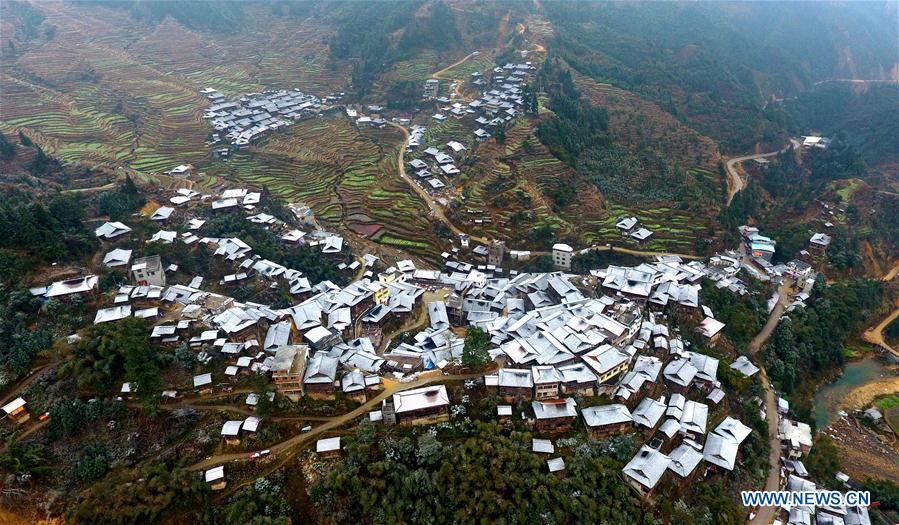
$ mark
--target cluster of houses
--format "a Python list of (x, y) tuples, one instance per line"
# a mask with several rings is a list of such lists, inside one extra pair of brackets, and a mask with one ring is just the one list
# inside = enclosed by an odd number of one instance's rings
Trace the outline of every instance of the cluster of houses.
[(803, 136), (801, 144), (803, 149), (827, 149), (831, 143), (832, 139), (818, 135), (811, 135), (807, 136)]
[[(484, 386), (511, 403), (529, 403), (526, 415), (538, 433), (552, 433), (569, 429), (580, 416), (591, 435), (601, 438), (630, 430), (644, 433), (649, 441), (623, 471), (630, 482), (642, 493), (649, 494), (668, 469), (681, 480), (696, 475), (701, 460), (707, 463), (706, 471), (732, 470), (750, 429), (737, 420), (714, 410), (725, 396), (717, 377), (719, 359), (689, 349), (689, 344), (664, 323), (664, 312), (671, 308), (686, 309), (702, 316), (712, 313), (697, 302), (697, 282), (705, 273), (705, 265), (669, 257), (633, 268), (613, 267), (595, 271), (586, 282), (601, 294), (585, 293), (565, 273), (489, 275), (472, 268), (465, 275), (459, 262), (448, 266), (448, 272), (417, 270), (410, 261), (403, 261), (379, 274), (377, 284), (386, 285), (392, 298), (401, 283), (412, 307), (422, 287), (442, 287), (450, 291), (445, 300), (427, 303), (428, 327), (380, 356), (369, 338), (346, 339), (357, 307), (374, 302), (357, 317), (364, 323), (382, 319), (381, 310), (386, 303), (378, 304), (368, 280), (357, 281), (344, 289), (325, 290), (286, 311), (268, 310), (275, 316), (287, 314), (285, 318), (268, 318), (264, 346), (251, 338), (258, 328), (240, 335), (234, 329), (252, 326), (265, 316), (244, 316), (248, 308), (264, 314), (259, 306), (236, 305), (211, 320), (227, 335), (219, 343), (230, 349), (238, 339), (237, 352), (249, 349), (257, 355), (239, 359), (252, 371), (271, 372), (276, 388), (283, 394), (330, 398), (338, 392), (361, 399), (380, 385), (380, 376), (414, 377), (417, 372), (444, 367), (460, 358), (464, 342), (454, 335), (452, 326), (478, 326), (490, 334), (491, 356), (502, 366), (497, 373), (484, 376)], [(373, 420), (402, 424), (434, 423), (449, 418), (450, 400), (444, 386), (438, 385), (400, 392), (383, 401), (381, 409), (369, 415)], [(608, 397), (613, 403), (594, 407), (578, 407), (575, 395)], [(759, 371), (744, 358), (731, 366), (748, 376)], [(496, 414), (500, 419), (511, 416), (511, 405), (502, 405)], [(215, 343), (221, 335), (215, 331), (199, 338)], [(699, 328), (711, 344), (722, 326), (715, 333)], [(201, 386), (210, 384), (212, 377), (204, 377)], [(710, 420), (720, 420), (710, 432)], [(333, 314), (348, 308), (349, 314)], [(555, 460), (557, 471), (565, 467)]]
[(408, 168), (422, 184), (426, 184), (428, 189), (435, 191), (443, 189), (446, 185), (442, 180), (434, 175), (439, 175), (445, 179), (457, 176), (461, 172), (455, 163), (467, 150), (466, 146), (457, 141), (449, 141), (446, 146), (448, 153), (436, 147), (429, 147), (423, 151), (423, 155), (408, 162)]
[[(511, 418), (514, 403), (526, 407), (522, 413), (538, 433), (550, 434), (570, 429), (580, 417), (591, 436), (602, 438), (624, 432), (641, 432), (648, 442), (624, 469), (625, 478), (641, 493), (650, 494), (668, 469), (681, 481), (703, 472), (734, 469), (741, 445), (752, 430), (716, 408), (725, 396), (717, 377), (719, 359), (689, 349), (689, 343), (663, 321), (668, 308), (682, 308), (703, 316), (710, 311), (698, 303), (695, 284), (705, 273), (705, 265), (669, 257), (636, 268), (612, 267), (596, 271), (577, 288), (564, 273), (483, 273), (464, 263), (448, 263), (446, 271), (419, 270), (408, 260), (382, 271), (374, 282), (364, 279), (342, 289), (326, 287), (298, 305), (282, 311), (232, 303), (228, 310), (210, 318), (214, 330), (199, 338), (250, 355), (236, 358), (248, 371), (270, 372), (276, 388), (284, 395), (329, 398), (339, 393), (361, 400), (380, 387), (380, 377), (413, 378), (421, 371), (440, 369), (460, 359), (464, 342), (451, 330), (455, 326), (479, 326), (490, 335), (490, 356), (500, 364), (499, 371), (483, 376), (484, 387), (511, 404), (498, 406), (497, 417), (501, 420)], [(425, 287), (446, 288), (445, 300), (426, 303), (428, 326), (407, 341), (380, 355), (369, 337), (348, 338), (357, 323), (379, 322), (392, 297), (405, 293), (409, 312)], [(448, 420), (452, 402), (443, 384), (396, 392), (368, 417), (389, 424), (428, 424)], [(575, 396), (609, 397), (611, 404), (579, 407)], [(744, 358), (731, 366), (748, 376), (759, 370)], [(238, 420), (223, 430), (223, 439), (245, 431)], [(555, 473), (564, 470), (562, 458), (549, 458), (548, 465)], [(264, 344), (258, 345), (260, 320), (267, 328)], [(387, 286), (387, 300), (374, 296), (377, 286)], [(212, 377), (206, 373), (195, 385), (211, 387)], [(339, 449), (339, 442), (323, 444), (328, 454)]]
[[(758, 228), (751, 226), (744, 225), (739, 227), (741, 238), (740, 250), (743, 255), (727, 252), (727, 256), (739, 261), (741, 266), (756, 278), (762, 281), (779, 280), (785, 277), (792, 279), (802, 288), (798, 305), (807, 297), (817, 274), (807, 260), (810, 254), (808, 250), (801, 250), (799, 258), (785, 263), (775, 264), (771, 262), (776, 248), (776, 241), (760, 233)], [(829, 244), (831, 237), (821, 234), (816, 234), (810, 241), (810, 249), (814, 249), (815, 242)]]
[(638, 217), (631, 216), (620, 219), (616, 224), (616, 229), (618, 230), (622, 237), (631, 239), (638, 244), (642, 244), (647, 243), (654, 233), (640, 224)]
[(445, 97), (437, 98), (440, 111), (431, 117), (439, 123), (450, 117), (460, 119), (467, 116), (477, 116), (475, 122), (480, 126), (473, 132), (477, 141), (485, 141), (491, 136), (490, 129), (503, 126), (522, 112), (524, 87), (528, 79), (537, 69), (528, 61), (522, 64), (506, 64), (493, 69), (489, 87), (480, 72), (472, 73), (470, 81), (472, 85), (484, 89), (480, 97), (466, 104), (454, 102)]
[(314, 95), (306, 94), (298, 90), (282, 90), (248, 94), (240, 98), (238, 102), (229, 101), (223, 94), (212, 88), (205, 88), (200, 92), (213, 104), (203, 113), (203, 118), (209, 121), (215, 131), (212, 138), (214, 143), (223, 140), (237, 147), (244, 146), (271, 132), (289, 125), (299, 120), (317, 115), (321, 112), (323, 101)]
[[(689, 340), (666, 324), (667, 315), (676, 309), (681, 317), (693, 318), (705, 346), (715, 347), (724, 326), (700, 300), (700, 280), (707, 278), (736, 293), (747, 293), (737, 274), (743, 266), (736, 255), (718, 254), (705, 263), (667, 255), (634, 267), (608, 266), (578, 277), (565, 273), (506, 273), (500, 266), (506, 246), (501, 242), (479, 247), (484, 264), (463, 263), (447, 252), (442, 270), (419, 269), (409, 259), (375, 272), (380, 260), (371, 254), (342, 267), (360, 271), (358, 279), (343, 287), (327, 281), (312, 284), (302, 273), (258, 256), (239, 238), (200, 237), (204, 221), (181, 211), (206, 205), (214, 212), (239, 209), (248, 220), (272, 229), (285, 244), (318, 244), (324, 253), (341, 254), (343, 242), (338, 236), (319, 230), (305, 232), (257, 210), (260, 196), (244, 189), (228, 189), (215, 196), (179, 189), (172, 198), (173, 208), (156, 210), (150, 219), (165, 224), (182, 219), (185, 231), (162, 236), (160, 241), (205, 245), (213, 258), (233, 264), (234, 271), (219, 282), (220, 287), (252, 278), (288, 291), (297, 304), (281, 308), (236, 299), (204, 286), (204, 276), (195, 276), (189, 284), (167, 284), (165, 275), (178, 269), (155, 256), (131, 260), (132, 251), (117, 243), (132, 231), (127, 225), (111, 221), (98, 227), (95, 234), (110, 246), (103, 263), (129, 268), (133, 283), (119, 287), (112, 306), (98, 310), (95, 323), (112, 322), (133, 315), (153, 320), (151, 339), (159, 346), (187, 345), (210, 370), (193, 378), (193, 390), (201, 394), (256, 374), (268, 374), (276, 391), (285, 396), (330, 399), (339, 395), (363, 401), (382, 388), (383, 377), (406, 382), (429, 370), (441, 370), (460, 361), (464, 345), (459, 329), (478, 326), (490, 336), (489, 353), (500, 369), (483, 377), (483, 386), (507, 402), (496, 410), (500, 421), (512, 417), (514, 404), (539, 435), (570, 430), (579, 417), (591, 436), (602, 438), (625, 432), (642, 432), (647, 442), (624, 468), (625, 479), (643, 495), (652, 492), (669, 469), (677, 482), (736, 468), (741, 446), (752, 430), (724, 411), (724, 392), (718, 379), (719, 359), (691, 348)], [(389, 424), (427, 424), (448, 420), (451, 400), (444, 385), (436, 385), (400, 391), (386, 398), (370, 419)], [(779, 430), (791, 461), (799, 458), (812, 445), (809, 428), (784, 419)], [(87, 276), (31, 290), (44, 298), (92, 291), (99, 285), (97, 276)], [(221, 434), (225, 442), (235, 443), (264, 424), (256, 417), (225, 422)], [(384, 335), (403, 326), (423, 308), (427, 316), (426, 326), (390, 348)], [(573, 248), (558, 243), (553, 249), (556, 266), (569, 270)], [(759, 370), (744, 356), (729, 366), (739, 373), (751, 377)], [(578, 399), (605, 396), (607, 404), (578, 407)], [(549, 458), (547, 467), (560, 474), (564, 469), (562, 458)], [(3, 408), (20, 417), (24, 399)], [(322, 444), (324, 453), (339, 452), (339, 441)], [(132, 395), (141, 385), (125, 383), (121, 395)], [(211, 483), (222, 484), (224, 474), (210, 471)], [(422, 301), (427, 289), (443, 297)], [(257, 394), (245, 398), (250, 407), (259, 402)], [(177, 397), (177, 391), (166, 390), (163, 397)]]
[[(433, 78), (425, 83), (424, 98), (437, 100), (439, 110), (431, 117), (439, 123), (451, 118), (476, 117), (475, 122), (479, 126), (474, 132), (477, 141), (486, 141), (491, 135), (489, 129), (502, 126), (521, 113), (523, 86), (535, 69), (530, 63), (520, 64), (509, 64), (494, 69), (491, 83), (493, 88), (488, 90), (480, 72), (472, 74), (472, 84), (484, 88), (482, 96), (466, 104), (451, 101), (448, 97), (437, 97), (439, 81)], [(445, 151), (435, 146), (429, 147), (409, 162), (408, 168), (427, 191), (438, 192), (447, 187), (447, 179), (461, 173), (456, 163), (467, 150), (464, 139), (458, 138), (447, 142)], [(417, 125), (411, 127), (406, 151), (412, 152), (423, 145), (425, 126)], [(357, 125), (369, 123), (374, 125), (375, 121), (369, 117), (361, 117), (356, 120)], [(362, 118), (369, 119), (362, 123)]]

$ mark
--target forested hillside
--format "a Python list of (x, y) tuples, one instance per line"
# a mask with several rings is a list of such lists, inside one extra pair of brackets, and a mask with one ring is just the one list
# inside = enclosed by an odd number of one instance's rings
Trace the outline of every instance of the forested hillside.
[(899, 154), (899, 90), (896, 85), (870, 84), (826, 83), (784, 102), (783, 106), (790, 119), (791, 131), (795, 134), (821, 133), (827, 136), (841, 135), (843, 140), (857, 149), (868, 164), (873, 167), (897, 162)]
[(895, 42), (896, 28), (880, 20), (896, 20), (896, 4), (870, 4), (858, 5), (739, 3), (592, 4), (550, 3), (543, 5), (556, 30), (551, 49), (584, 74), (629, 89), (657, 102), (696, 129), (718, 140), (727, 152), (744, 152), (759, 140), (774, 141), (780, 128), (777, 116), (764, 110), (763, 102), (772, 96), (789, 96), (810, 87), (814, 81), (831, 78), (888, 78), (895, 73), (895, 50), (883, 42)]

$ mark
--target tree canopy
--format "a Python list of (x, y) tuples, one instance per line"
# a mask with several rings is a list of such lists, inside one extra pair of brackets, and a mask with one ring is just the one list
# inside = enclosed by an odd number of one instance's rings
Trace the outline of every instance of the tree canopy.
[(468, 328), (463, 348), (462, 363), (466, 366), (477, 368), (484, 366), (490, 359), (488, 351), (489, 339), (485, 331), (478, 327), (473, 326)]

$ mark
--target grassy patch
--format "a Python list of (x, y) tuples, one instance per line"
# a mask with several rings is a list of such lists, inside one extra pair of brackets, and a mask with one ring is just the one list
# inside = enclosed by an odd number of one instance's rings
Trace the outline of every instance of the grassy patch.
[(897, 407), (899, 407), (899, 393), (886, 396), (875, 401), (875, 405), (879, 410), (884, 411)]

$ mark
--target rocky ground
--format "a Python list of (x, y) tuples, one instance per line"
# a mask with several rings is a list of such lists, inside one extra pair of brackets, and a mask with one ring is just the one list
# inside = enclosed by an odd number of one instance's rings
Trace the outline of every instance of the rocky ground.
[(877, 432), (851, 417), (843, 417), (828, 427), (823, 431), (832, 437), (840, 450), (840, 458), (843, 471), (856, 480), (862, 480), (868, 477), (873, 477), (887, 479), (899, 483), (899, 440), (890, 434), (888, 430)]

